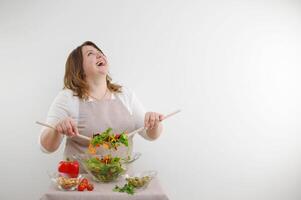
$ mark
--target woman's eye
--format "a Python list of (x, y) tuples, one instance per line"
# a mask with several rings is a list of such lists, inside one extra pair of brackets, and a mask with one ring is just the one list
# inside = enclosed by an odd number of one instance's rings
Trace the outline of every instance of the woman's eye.
[(93, 53), (89, 52), (88, 55), (89, 56)]

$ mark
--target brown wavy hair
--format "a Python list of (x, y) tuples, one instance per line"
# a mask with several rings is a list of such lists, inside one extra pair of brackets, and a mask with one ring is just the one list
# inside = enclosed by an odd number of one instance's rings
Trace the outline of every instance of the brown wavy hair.
[[(82, 46), (92, 46), (104, 54), (102, 50), (92, 42), (90, 41), (86, 41), (71, 52), (68, 57), (65, 66), (64, 87), (73, 91), (75, 96), (77, 96), (82, 99), (87, 99), (89, 95), (89, 86), (85, 78), (86, 78), (84, 71), (83, 64)], [(106, 77), (107, 86), (110, 91), (114, 93), (120, 93), (122, 88), (120, 85), (112, 83), (112, 79), (108, 74)]]

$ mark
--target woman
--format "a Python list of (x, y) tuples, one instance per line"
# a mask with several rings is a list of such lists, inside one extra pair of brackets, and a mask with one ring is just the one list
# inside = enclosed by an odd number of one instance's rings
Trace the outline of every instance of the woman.
[[(113, 83), (108, 73), (109, 64), (106, 57), (103, 53), (93, 42), (87, 41), (72, 51), (67, 60), (64, 79), (64, 88), (55, 99), (50, 108), (47, 118), (47, 123), (55, 127), (55, 131), (48, 128), (43, 128), (40, 138), (41, 148), (44, 152), (53, 152), (58, 149), (64, 136), (67, 136), (64, 156), (69, 157), (73, 154), (86, 152), (89, 143), (75, 136), (79, 134), (91, 137), (96, 133), (102, 132), (111, 127), (114, 133), (119, 133), (125, 131), (130, 132), (140, 127), (145, 126), (147, 130), (139, 134), (146, 139), (151, 140), (157, 139), (160, 135), (162, 131), (162, 125), (160, 122), (165, 116), (155, 112), (145, 112), (143, 107), (133, 92), (129, 89)], [(121, 156), (125, 156), (127, 151), (123, 146), (122, 148), (118, 148), (117, 154)], [(129, 146), (132, 146), (132, 136), (129, 139)]]

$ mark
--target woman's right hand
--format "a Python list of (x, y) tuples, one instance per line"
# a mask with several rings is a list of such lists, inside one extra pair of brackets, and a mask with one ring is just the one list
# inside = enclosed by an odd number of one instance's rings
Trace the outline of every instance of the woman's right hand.
[(79, 134), (78, 131), (77, 125), (73, 119), (69, 117), (66, 118), (60, 121), (59, 122), (55, 127), (57, 132), (60, 134), (66, 135), (67, 136), (72, 137)]

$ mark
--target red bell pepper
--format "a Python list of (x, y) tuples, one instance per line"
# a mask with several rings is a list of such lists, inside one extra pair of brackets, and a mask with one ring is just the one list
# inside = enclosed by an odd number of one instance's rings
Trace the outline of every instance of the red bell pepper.
[(67, 158), (67, 161), (60, 161), (58, 166), (58, 170), (60, 173), (64, 173), (66, 174), (71, 178), (76, 178), (78, 176), (79, 172), (79, 165), (78, 161), (74, 160), (76, 161), (69, 161)]

